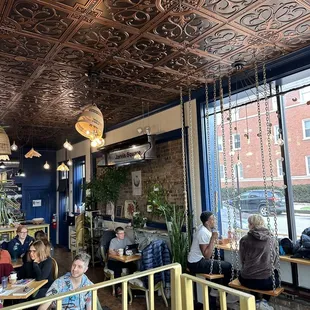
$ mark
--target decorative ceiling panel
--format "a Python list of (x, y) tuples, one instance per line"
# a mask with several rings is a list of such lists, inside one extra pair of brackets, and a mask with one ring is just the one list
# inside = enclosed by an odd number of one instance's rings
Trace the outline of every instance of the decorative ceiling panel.
[(245, 9), (255, 2), (259, 2), (256, 0), (206, 0), (204, 5), (203, 7), (209, 11), (214, 14), (214, 13), (225, 18), (229, 18), (233, 16), (235, 14)]
[[(1, 2), (0, 33), (0, 124), (11, 125), (8, 131), (10, 138), (20, 145), (32, 143), (32, 135), (35, 146), (45, 147), (48, 140), (49, 147), (61, 147), (66, 137), (73, 142), (83, 138), (74, 130), (74, 124), (78, 116), (87, 105), (94, 101), (102, 111), (105, 118), (106, 128), (142, 114), (144, 110), (150, 111), (178, 98), (180, 86), (184, 91), (200, 87), (206, 79), (211, 82), (221, 76), (233, 73), (232, 63), (243, 62), (245, 70), (252, 68), (255, 61), (273, 60), (309, 44), (310, 40), (310, 2), (300, 0), (189, 0), (180, 4), (169, 0), (8, 0)], [(93, 91), (88, 75), (90, 69), (99, 73)]]
[(212, 20), (204, 18), (197, 14), (194, 13), (180, 16), (169, 16), (163, 21), (156, 25), (152, 31), (153, 33), (157, 35), (180, 43), (184, 41), (189, 42), (216, 26), (216, 22)]
[(14, 2), (10, 12), (5, 20), (5, 25), (6, 25), (19, 31), (23, 31), (41, 35), (48, 36), (55, 38), (60, 38), (72, 22), (72, 19), (67, 18), (68, 14), (54, 8), (39, 4), (33, 1), (25, 0), (18, 0)]
[(117, 50), (119, 46), (127, 40), (131, 36), (128, 32), (118, 29), (114, 27), (104, 26), (96, 23), (96, 24), (90, 26), (85, 24), (75, 34), (70, 41), (77, 44), (80, 44), (86, 47), (99, 50), (104, 49), (104, 53)]
[(109, 12), (109, 14), (113, 20), (127, 25), (132, 27), (141, 28), (151, 21), (159, 12), (156, 7), (154, 0), (107, 0), (104, 2)]
[(51, 49), (53, 44), (47, 41), (41, 40), (36, 38), (32, 38), (27, 36), (19, 35), (15, 34), (10, 31), (0, 31), (0, 51), (14, 55), (19, 56), (27, 57), (36, 59), (37, 58), (44, 58)]

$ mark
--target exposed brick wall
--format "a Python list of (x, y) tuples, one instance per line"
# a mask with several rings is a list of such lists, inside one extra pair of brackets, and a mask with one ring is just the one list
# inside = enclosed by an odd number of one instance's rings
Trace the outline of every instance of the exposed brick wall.
[[(129, 172), (128, 182), (122, 187), (119, 199), (116, 205), (123, 205), (124, 207), (125, 200), (136, 200), (139, 210), (144, 216), (154, 220), (164, 221), (164, 219), (160, 219), (150, 213), (147, 213), (146, 209), (148, 189), (155, 183), (162, 185), (164, 189), (168, 191), (168, 202), (174, 204), (179, 205), (183, 205), (183, 183), (182, 160), (182, 148), (181, 139), (171, 141), (162, 143), (156, 145), (156, 149), (157, 159), (147, 161), (143, 163), (135, 164), (129, 166), (130, 174)], [(142, 196), (133, 196), (132, 191), (132, 187), (131, 172), (141, 170), (142, 186)], [(100, 168), (98, 168), (98, 173), (100, 173)]]

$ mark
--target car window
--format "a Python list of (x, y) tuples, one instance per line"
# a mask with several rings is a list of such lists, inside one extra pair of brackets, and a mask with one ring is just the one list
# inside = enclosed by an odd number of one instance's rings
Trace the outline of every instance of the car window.
[(261, 197), (262, 196), (260, 191), (252, 191), (249, 196), (249, 197), (253, 198), (257, 197)]
[(240, 195), (240, 198), (244, 199), (248, 197), (249, 195), (249, 193), (244, 193)]

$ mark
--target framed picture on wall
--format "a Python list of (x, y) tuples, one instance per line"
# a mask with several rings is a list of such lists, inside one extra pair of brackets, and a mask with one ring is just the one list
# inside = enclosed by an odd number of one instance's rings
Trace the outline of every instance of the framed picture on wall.
[(119, 205), (120, 206), (116, 206), (115, 217), (122, 217), (123, 215), (123, 206)]
[(112, 202), (108, 202), (106, 206), (106, 215), (114, 215), (114, 209), (115, 207), (113, 203)]
[(125, 203), (124, 208), (124, 212), (125, 218), (133, 219), (133, 215), (136, 209), (136, 206), (135, 201), (131, 200), (126, 200)]

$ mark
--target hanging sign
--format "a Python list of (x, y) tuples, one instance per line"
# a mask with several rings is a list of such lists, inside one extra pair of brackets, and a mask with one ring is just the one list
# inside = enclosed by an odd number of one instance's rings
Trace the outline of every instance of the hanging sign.
[(126, 162), (127, 163), (144, 159), (144, 155), (146, 151), (150, 149), (150, 145), (149, 144), (145, 144), (143, 145), (133, 146), (133, 147), (120, 150), (112, 151), (108, 153), (108, 163), (109, 165), (113, 164), (117, 164)]

